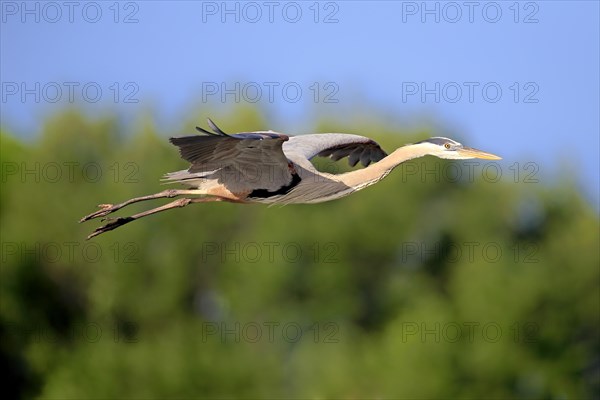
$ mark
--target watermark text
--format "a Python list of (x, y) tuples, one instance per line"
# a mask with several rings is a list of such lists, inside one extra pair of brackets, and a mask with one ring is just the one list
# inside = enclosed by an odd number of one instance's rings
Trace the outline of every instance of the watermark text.
[(117, 263), (135, 263), (139, 262), (139, 245), (134, 242), (114, 242), (107, 246), (101, 246), (97, 243), (91, 242), (55, 242), (51, 241), (47, 242), (35, 242), (1, 241), (1, 257), (2, 263), (19, 262), (26, 259), (31, 259), (37, 262), (53, 263), (76, 262), (96, 263), (106, 261), (111, 261)]
[(1, 99), (2, 103), (14, 102), (29, 103), (97, 103), (102, 100), (106, 100), (114, 103), (139, 103), (138, 95), (139, 89), (139, 85), (135, 82), (130, 81), (126, 82), (112, 82), (108, 84), (103, 84), (93, 81), (80, 82), (74, 81), (51, 81), (47, 82), (3, 81), (1, 84)]
[(338, 2), (284, 2), (274, 1), (254, 2), (256, 1), (242, 2), (239, 1), (229, 2), (202, 1), (202, 22), (239, 23), (255, 24), (258, 23), (288, 23), (293, 24), (301, 22), (312, 22), (316, 24), (335, 24), (339, 22), (340, 6)]
[(203, 343), (215, 340), (221, 343), (256, 343), (260, 342), (267, 343), (283, 342), (290, 343), (296, 343), (302, 340), (309, 340), (315, 343), (339, 343), (340, 339), (340, 328), (338, 324), (334, 322), (317, 322), (307, 326), (294, 321), (282, 322), (277, 321), (253, 322), (246, 322), (242, 323), (237, 321), (235, 322), (204, 322), (202, 325), (202, 332), (201, 339)]
[(63, 1), (2, 1), (0, 5), (2, 23), (46, 23), (50, 24), (65, 23), (78, 23), (83, 22), (92, 24), (107, 21), (115, 23), (134, 24), (139, 22), (139, 3), (129, 1), (125, 2)]

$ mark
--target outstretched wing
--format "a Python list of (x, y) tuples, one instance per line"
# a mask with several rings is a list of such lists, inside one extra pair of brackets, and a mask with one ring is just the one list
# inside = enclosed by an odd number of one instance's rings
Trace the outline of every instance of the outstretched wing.
[(350, 166), (354, 166), (360, 161), (363, 166), (367, 166), (372, 162), (377, 162), (388, 155), (373, 139), (357, 135), (334, 133), (328, 134), (310, 134), (290, 137), (288, 141), (283, 144), (283, 151), (287, 156), (295, 161), (299, 156), (309, 160), (316, 156), (329, 157), (335, 162), (347, 156)]
[(272, 132), (256, 132), (232, 134), (227, 134), (220, 130), (209, 118), (208, 123), (214, 133), (200, 128), (196, 129), (205, 135), (170, 138), (170, 142), (178, 147), (182, 158), (192, 164), (187, 171), (194, 177), (204, 177), (216, 179), (226, 185), (249, 189), (264, 189), (270, 191), (277, 190), (291, 182), (293, 177), (289, 167), (289, 162), (282, 149), (282, 145), (290, 137)]

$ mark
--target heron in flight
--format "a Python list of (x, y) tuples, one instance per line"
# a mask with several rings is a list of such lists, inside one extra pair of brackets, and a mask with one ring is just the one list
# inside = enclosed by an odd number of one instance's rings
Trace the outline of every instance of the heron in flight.
[[(105, 216), (133, 203), (160, 198), (170, 198), (186, 196), (159, 207), (127, 217), (107, 218), (108, 223), (89, 234), (88, 239), (149, 215), (194, 203), (222, 201), (238, 203), (294, 204), (299, 203), (319, 203), (340, 198), (378, 182), (386, 176), (397, 166), (406, 161), (427, 155), (431, 155), (445, 159), (470, 159), (475, 158), (497, 160), (498, 156), (469, 147), (448, 138), (435, 137), (401, 147), (388, 155), (373, 139), (353, 134), (327, 133), (291, 136), (271, 131), (260, 131), (232, 134), (226, 134), (208, 118), (208, 124), (212, 132), (196, 127), (201, 135), (170, 138), (170, 142), (179, 148), (180, 156), (191, 164), (188, 169), (166, 174), (166, 182), (184, 184), (188, 189), (170, 189), (151, 195), (134, 198), (118, 204), (100, 204), (99, 210), (82, 218), (81, 222)], [(339, 174), (334, 174), (318, 171), (310, 160), (315, 156), (328, 157), (335, 161), (348, 157), (349, 164), (354, 167), (359, 161), (365, 168)]]

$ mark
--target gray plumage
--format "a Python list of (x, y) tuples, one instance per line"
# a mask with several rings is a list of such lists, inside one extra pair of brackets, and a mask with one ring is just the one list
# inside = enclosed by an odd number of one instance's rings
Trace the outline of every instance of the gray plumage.
[[(188, 169), (166, 175), (166, 180), (208, 190), (217, 183), (225, 186), (232, 193), (248, 193), (250, 198), (257, 202), (272, 203), (284, 203), (298, 202), (301, 198), (308, 202), (325, 201), (337, 193), (347, 193), (351, 188), (335, 179), (333, 175), (319, 172), (310, 161), (314, 156), (329, 157), (335, 161), (348, 157), (349, 165), (354, 166), (359, 162), (365, 167), (382, 159), (387, 155), (376, 142), (369, 138), (357, 135), (333, 133), (329, 134), (309, 134), (292, 137), (271, 131), (261, 131), (231, 134), (226, 134), (209, 119), (209, 125), (213, 132), (197, 128), (203, 135), (170, 138), (170, 142), (178, 147), (182, 158), (192, 164)], [(261, 196), (252, 196), (253, 191)], [(294, 174), (299, 178), (294, 181)]]

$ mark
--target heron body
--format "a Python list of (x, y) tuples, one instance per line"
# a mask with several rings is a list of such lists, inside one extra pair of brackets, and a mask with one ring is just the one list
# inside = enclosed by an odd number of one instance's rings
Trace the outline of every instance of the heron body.
[(352, 154), (351, 164), (356, 164), (362, 156), (363, 166), (387, 156), (373, 140), (355, 135), (334, 134), (297, 136), (293, 137), (269, 131), (246, 133), (231, 135), (196, 136), (180, 138), (171, 138), (171, 142), (180, 148), (181, 157), (193, 164), (189, 169), (166, 174), (166, 181), (181, 183), (198, 190), (198, 194), (217, 196), (227, 196), (234, 201), (274, 204), (315, 203), (335, 199), (351, 193), (357, 188), (347, 185), (344, 174), (338, 175), (319, 172), (309, 160), (320, 153), (329, 154), (337, 159)]
[[(380, 181), (402, 162), (427, 155), (448, 159), (468, 159), (472, 158), (501, 159), (498, 156), (465, 146), (451, 139), (436, 137), (400, 147), (389, 155), (373, 140), (367, 137), (351, 134), (332, 133), (291, 136), (271, 131), (261, 131), (232, 134), (226, 134), (209, 119), (208, 123), (213, 132), (198, 127), (199, 135), (171, 138), (170, 142), (179, 148), (180, 156), (191, 164), (188, 169), (166, 174), (165, 181), (169, 183), (178, 183), (188, 186), (187, 190), (168, 190), (152, 195), (132, 199), (116, 205), (106, 204), (100, 205), (101, 210), (82, 218), (81, 222), (109, 214), (129, 204), (150, 199), (191, 195), (200, 197), (180, 199), (161, 207), (128, 217), (114, 219), (91, 234), (89, 238), (145, 216), (191, 203), (222, 201), (242, 203), (291, 204), (303, 203), (308, 204), (334, 200), (348, 195)], [(348, 157), (349, 165), (354, 166), (360, 162), (364, 168), (339, 174), (334, 174), (318, 171), (311, 161), (315, 156), (328, 157), (335, 161)]]

